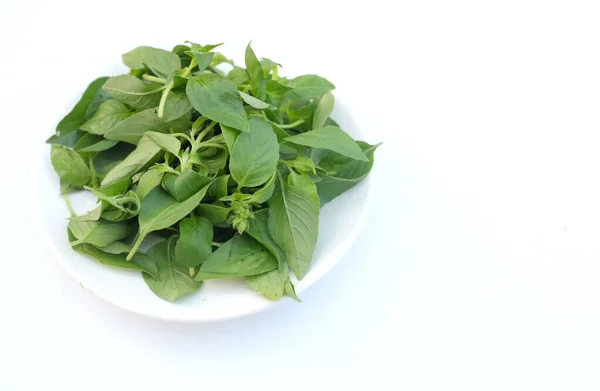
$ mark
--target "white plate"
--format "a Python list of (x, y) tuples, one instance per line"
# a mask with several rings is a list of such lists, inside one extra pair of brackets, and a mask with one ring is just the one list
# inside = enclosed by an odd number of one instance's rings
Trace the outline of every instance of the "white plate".
[[(292, 300), (285, 297), (278, 301), (270, 301), (257, 294), (241, 278), (205, 281), (197, 292), (185, 296), (172, 303), (163, 300), (154, 295), (144, 282), (140, 272), (124, 270), (103, 265), (93, 259), (75, 252), (70, 247), (66, 233), (68, 211), (59, 191), (59, 181), (50, 163), (48, 146), (40, 164), (38, 186), (40, 227), (58, 261), (65, 270), (96, 295), (122, 308), (139, 314), (171, 321), (192, 322), (209, 322), (235, 318), (265, 310), (284, 300)], [(310, 270), (302, 281), (293, 280), (298, 295), (328, 272), (342, 257), (351, 245), (363, 225), (372, 197), (372, 183), (367, 178), (321, 208), (318, 241)], [(350, 110), (337, 102), (333, 116), (347, 132), (357, 139), (364, 139), (349, 115)], [(96, 199), (89, 192), (80, 192), (69, 196), (76, 212), (80, 214), (94, 208)], [(47, 136), (51, 135), (54, 129), (48, 129)]]

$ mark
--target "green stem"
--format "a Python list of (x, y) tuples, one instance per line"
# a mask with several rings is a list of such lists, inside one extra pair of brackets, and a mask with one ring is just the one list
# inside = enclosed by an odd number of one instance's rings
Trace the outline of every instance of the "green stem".
[(69, 211), (71, 217), (76, 217), (76, 213), (75, 213), (68, 197), (65, 193), (63, 196), (63, 198)]
[(195, 58), (192, 58), (192, 59), (189, 66), (183, 71), (181, 76), (183, 77), (187, 77), (190, 73), (194, 67), (196, 67), (198, 63), (197, 62)]
[(145, 237), (145, 235), (140, 234), (132, 249), (129, 253), (126, 258), (127, 261), (130, 261), (133, 257), (139, 248), (142, 242)]
[(190, 277), (193, 277), (195, 273), (195, 268), (191, 267), (190, 266), (189, 271)]
[(142, 77), (146, 80), (160, 84), (166, 85), (166, 79), (161, 78), (146, 74), (145, 73)]
[(208, 119), (209, 118), (203, 117), (199, 117), (192, 125), (191, 132), (191, 136), (194, 137), (197, 132), (201, 129), (204, 124)]
[(277, 80), (279, 79), (278, 72), (278, 68), (276, 65), (273, 69), (273, 80)]
[(224, 145), (213, 143), (207, 142), (202, 143), (198, 144), (198, 148), (206, 148), (211, 147), (223, 149), (227, 149), (226, 148)]
[(182, 137), (186, 139), (186, 140), (190, 142), (190, 144), (193, 144), (194, 141), (193, 140), (191, 137), (183, 133), (173, 133), (172, 135), (176, 137)]
[(96, 187), (97, 185), (98, 178), (95, 170), (93, 161), (93, 157), (90, 155), (88, 160), (89, 162), (89, 167), (92, 174), (91, 183), (93, 187)]
[(211, 121), (211, 123), (197, 136), (196, 141), (197, 142), (201, 142), (204, 137), (215, 127), (217, 123), (215, 121)]
[(213, 241), (212, 244), (212, 246), (219, 247), (223, 244), (222, 243), (216, 242)]
[(300, 119), (292, 123), (284, 125), (280, 124), (274, 124), (277, 126), (282, 129), (290, 129), (295, 127), (303, 123), (305, 121), (302, 119)]
[(167, 97), (169, 93), (173, 87), (173, 82), (170, 82), (163, 91), (161, 97), (158, 110), (158, 118), (163, 118), (164, 113), (164, 109)]

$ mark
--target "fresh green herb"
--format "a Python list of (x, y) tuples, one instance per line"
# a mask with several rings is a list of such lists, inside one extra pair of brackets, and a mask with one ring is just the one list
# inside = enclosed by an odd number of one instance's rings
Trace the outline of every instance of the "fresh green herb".
[[(76, 105), (58, 124), (56, 133), (46, 141), (51, 145), (51, 163), (59, 177), (61, 194), (68, 201), (66, 194), (83, 189), (92, 192), (98, 199), (97, 207), (78, 217), (71, 211), (66, 235), (73, 249), (105, 265), (142, 272), (145, 282), (156, 295), (169, 302), (196, 291), (204, 280), (243, 277), (250, 287), (269, 300), (277, 300), (286, 295), (299, 302), (289, 271), (301, 280), (309, 271), (317, 240), (320, 207), (368, 176), (377, 146), (354, 140), (330, 117), (334, 109), (333, 84), (318, 75), (305, 75), (290, 79), (280, 76), (281, 65), (269, 59), (258, 57), (250, 45), (245, 49), (245, 69), (213, 50), (222, 44), (204, 45), (188, 42), (170, 51), (143, 45), (123, 55), (123, 62), (132, 69), (129, 74), (98, 78), (89, 85)], [(148, 240), (156, 243), (146, 254), (138, 249)], [(222, 72), (221, 64), (231, 64), (229, 73)]]

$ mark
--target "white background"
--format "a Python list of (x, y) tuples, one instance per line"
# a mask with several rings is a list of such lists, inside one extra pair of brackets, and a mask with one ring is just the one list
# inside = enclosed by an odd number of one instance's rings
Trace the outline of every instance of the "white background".
[[(110, 390), (342, 389), (349, 385), (408, 390), (600, 390), (600, 51), (600, 11), (594, 1), (448, 1), (286, 2), (235, 1), (42, 2), (0, 0), (0, 131), (2, 135), (0, 298), (0, 390)], [(375, 205), (365, 227), (349, 254), (328, 275), (303, 294), (303, 305), (290, 301), (258, 315), (222, 323), (189, 325), (150, 320), (113, 307), (80, 287), (48, 254), (33, 220), (35, 181), (42, 144), (75, 95), (120, 58), (120, 54), (142, 43), (168, 48), (187, 39), (203, 43), (226, 42), (223, 51), (239, 60), (250, 38), (257, 54), (282, 62), (285, 74), (319, 73), (335, 83), (369, 142), (385, 141), (377, 153), (374, 171)]]

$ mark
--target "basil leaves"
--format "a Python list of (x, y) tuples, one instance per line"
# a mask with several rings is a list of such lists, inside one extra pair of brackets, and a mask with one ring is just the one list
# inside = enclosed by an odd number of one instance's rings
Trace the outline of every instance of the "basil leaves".
[[(289, 271), (301, 280), (309, 271), (318, 236), (320, 208), (367, 176), (372, 167), (377, 146), (354, 140), (329, 117), (334, 109), (333, 83), (318, 75), (304, 75), (289, 79), (279, 75), (280, 65), (272, 60), (258, 57), (250, 45), (246, 48), (243, 68), (214, 50), (221, 44), (204, 45), (188, 42), (169, 51), (148, 46), (138, 47), (123, 55), (123, 62), (132, 69), (128, 74), (99, 78), (91, 82), (74, 108), (57, 125), (56, 133), (49, 138), (51, 163), (58, 175), (62, 195), (79, 190), (91, 191), (98, 199), (99, 206), (84, 214), (70, 216), (66, 234), (73, 249), (106, 265), (140, 272), (151, 291), (163, 300), (172, 301), (198, 290), (205, 280), (240, 277), (254, 290), (269, 300), (277, 300), (286, 295), (298, 301)], [(154, 244), (146, 253), (142, 251), (151, 240)]]

